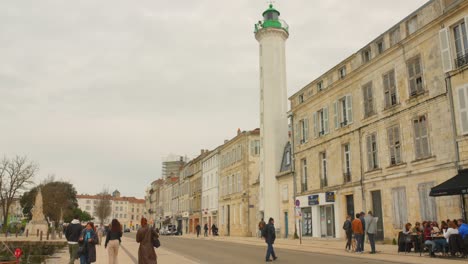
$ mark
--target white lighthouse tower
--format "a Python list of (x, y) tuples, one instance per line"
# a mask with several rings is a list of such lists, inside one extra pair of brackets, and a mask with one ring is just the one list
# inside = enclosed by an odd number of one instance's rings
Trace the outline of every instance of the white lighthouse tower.
[(266, 221), (272, 216), (278, 224), (276, 228), (280, 227), (279, 222), (281, 221), (280, 216), (279, 190), (276, 175), (279, 173), (284, 149), (288, 139), (287, 100), (286, 75), (285, 54), (285, 43), (289, 35), (287, 23), (279, 19), (280, 13), (271, 3), (268, 8), (263, 14), (263, 21), (259, 21), (255, 26), (255, 37), (259, 43), (260, 61), (260, 135), (261, 139), (260, 158), (260, 208)]

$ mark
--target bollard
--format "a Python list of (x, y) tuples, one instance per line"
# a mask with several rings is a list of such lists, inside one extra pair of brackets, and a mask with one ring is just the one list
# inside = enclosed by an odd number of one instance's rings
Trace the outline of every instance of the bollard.
[(39, 234), (39, 229), (37, 229), (36, 237), (37, 236), (38, 238)]
[(16, 237), (18, 237), (18, 230), (16, 230)]
[(44, 240), (43, 239), (43, 231), (40, 231), (40, 241)]
[(29, 229), (26, 229), (26, 237), (28, 237), (29, 233)]
[(47, 231), (46, 238), (47, 242), (49, 239), (49, 231)]
[(54, 240), (56, 239), (56, 233), (55, 229), (52, 230), (51, 239)]

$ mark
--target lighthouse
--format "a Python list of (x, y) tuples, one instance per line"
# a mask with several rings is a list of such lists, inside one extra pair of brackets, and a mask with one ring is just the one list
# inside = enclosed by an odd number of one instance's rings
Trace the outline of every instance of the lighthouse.
[(288, 141), (287, 98), (286, 76), (285, 53), (285, 43), (289, 36), (288, 25), (283, 21), (279, 19), (280, 13), (271, 3), (268, 9), (263, 12), (263, 20), (259, 21), (255, 26), (255, 37), (259, 44), (260, 80), (260, 190), (260, 195), (259, 208), (263, 218), (267, 221), (272, 216), (279, 225), (280, 219), (280, 213), (279, 190), (276, 175), (279, 174), (284, 148)]

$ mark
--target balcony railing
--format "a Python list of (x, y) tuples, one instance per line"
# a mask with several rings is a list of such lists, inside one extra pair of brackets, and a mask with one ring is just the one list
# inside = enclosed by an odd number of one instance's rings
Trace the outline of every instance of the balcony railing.
[(344, 178), (344, 183), (348, 183), (351, 182), (351, 174), (348, 170), (348, 172), (344, 172), (343, 174)]
[(277, 20), (269, 20), (261, 21), (255, 25), (254, 33), (256, 33), (260, 30), (264, 28), (268, 28), (270, 27), (277, 28), (281, 28), (285, 30), (287, 32), (289, 32), (289, 25), (283, 20), (279, 19)]
[(463, 66), (468, 64), (468, 51), (466, 54), (458, 56), (456, 60), (455, 59), (456, 65), (456, 67), (459, 68)]
[(327, 178), (321, 178), (320, 180), (321, 188), (327, 187), (328, 185), (328, 183)]
[(307, 191), (307, 183), (301, 183), (301, 192), (303, 192)]

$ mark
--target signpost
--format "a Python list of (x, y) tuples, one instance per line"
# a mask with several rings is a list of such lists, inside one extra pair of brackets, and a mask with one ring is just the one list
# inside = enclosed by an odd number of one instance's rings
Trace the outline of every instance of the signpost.
[(300, 203), (299, 199), (296, 199), (295, 202), (295, 209), (296, 219), (298, 219), (299, 225), (299, 232), (300, 244), (302, 244), (302, 235), (301, 220), (302, 216), (300, 207)]

